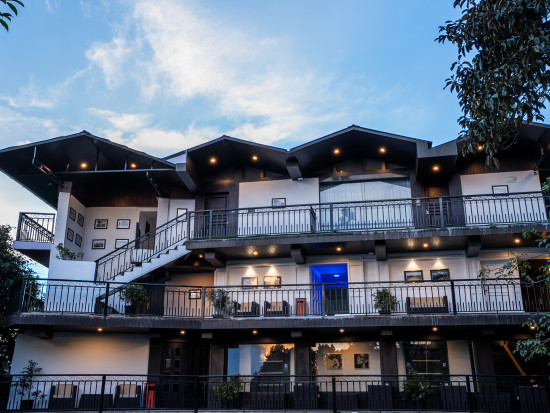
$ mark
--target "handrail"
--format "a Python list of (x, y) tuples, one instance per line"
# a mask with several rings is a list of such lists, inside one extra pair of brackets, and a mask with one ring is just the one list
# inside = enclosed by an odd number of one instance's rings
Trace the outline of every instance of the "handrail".
[(55, 213), (42, 213), (20, 212), (16, 236), (16, 241), (28, 241), (54, 243)]

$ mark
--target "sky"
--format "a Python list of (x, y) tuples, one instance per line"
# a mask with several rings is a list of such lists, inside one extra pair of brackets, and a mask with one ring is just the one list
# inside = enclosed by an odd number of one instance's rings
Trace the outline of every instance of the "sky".
[[(0, 148), (52, 138), (86, 130), (98, 136), (162, 157), (224, 135), (289, 148), (353, 125), (432, 141), (435, 145), (457, 138), (460, 109), (455, 96), (443, 88), (457, 54), (453, 45), (434, 43), (440, 24), (461, 14), (452, 7), (453, 0), (261, 0), (211, 0), (195, 1), (173, 0), (26, 0), (26, 6), (12, 22), (9, 33), (0, 30)], [(50, 212), (51, 208), (2, 174), (0, 178), (0, 222), (16, 226), (19, 211)]]

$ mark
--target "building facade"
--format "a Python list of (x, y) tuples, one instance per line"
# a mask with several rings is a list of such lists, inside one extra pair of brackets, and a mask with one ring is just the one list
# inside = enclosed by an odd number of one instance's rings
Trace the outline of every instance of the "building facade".
[[(430, 142), (352, 126), (289, 150), (257, 144), (225, 136), (162, 159), (83, 133), (0, 150), (0, 169), (56, 210), (56, 214), (21, 213), (14, 248), (49, 268), (48, 279), (22, 281), (12, 291), (8, 324), (19, 329), (10, 377), (4, 379), (0, 399), (4, 409), (174, 409), (327, 410), (334, 411), (431, 409), (450, 411), (547, 411), (547, 362), (525, 361), (514, 352), (517, 341), (533, 334), (523, 323), (550, 308), (549, 294), (543, 284), (529, 283), (513, 271), (505, 273), (497, 270), (518, 254), (530, 263), (533, 273), (550, 259), (546, 250), (520, 236), (526, 227), (548, 232), (548, 201), (540, 186), (548, 176), (550, 126), (534, 124), (522, 127), (517, 144), (499, 153), (500, 169), (485, 167), (485, 155), (463, 157), (461, 142), (452, 141), (433, 148)], [(19, 375), (32, 359), (43, 369), (38, 375)]]

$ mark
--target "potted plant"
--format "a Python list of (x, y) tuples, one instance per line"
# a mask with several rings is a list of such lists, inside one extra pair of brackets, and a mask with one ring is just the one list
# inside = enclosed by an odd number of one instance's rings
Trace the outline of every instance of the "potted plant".
[(21, 375), (17, 384), (17, 392), (21, 397), (20, 410), (29, 410), (33, 409), (36, 400), (39, 398), (43, 399), (45, 396), (41, 390), (38, 390), (34, 381), (34, 376), (39, 374), (42, 372), (42, 368), (38, 366), (38, 362), (29, 359), (27, 366), (21, 370)]
[(237, 376), (230, 377), (226, 382), (220, 383), (213, 386), (213, 392), (215, 396), (221, 403), (223, 408), (229, 408), (233, 407), (234, 401), (239, 398), (239, 393), (241, 390), (241, 379)]
[(378, 290), (372, 294), (374, 301), (374, 307), (379, 310), (379, 314), (389, 314), (394, 311), (397, 306), (399, 302), (396, 298), (391, 292), (389, 288), (384, 288)]
[(130, 284), (121, 290), (121, 297), (125, 300), (126, 304), (125, 309), (125, 314), (141, 314), (146, 313), (147, 308), (147, 304), (149, 300), (149, 296), (144, 286), (139, 284)]
[(58, 259), (65, 260), (80, 260), (83, 258), (84, 254), (83, 252), (76, 252), (76, 253), (72, 251), (67, 247), (64, 246), (63, 243), (59, 243), (56, 247), (58, 254), (56, 254), (56, 258)]
[(223, 289), (220, 288), (216, 289), (212, 289), (206, 292), (206, 296), (212, 303), (214, 311), (212, 316), (215, 318), (220, 318), (229, 317), (232, 313), (230, 297), (229, 293)]
[(431, 392), (431, 386), (429, 381), (427, 381), (419, 374), (414, 370), (410, 369), (407, 380), (403, 383), (403, 395), (406, 400), (410, 400), (414, 401), (415, 408), (420, 408), (421, 401), (427, 399)]

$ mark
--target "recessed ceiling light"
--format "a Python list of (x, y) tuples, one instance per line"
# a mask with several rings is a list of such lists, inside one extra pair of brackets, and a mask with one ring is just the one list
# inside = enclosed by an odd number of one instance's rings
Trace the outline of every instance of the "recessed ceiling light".
[(339, 155), (340, 154), (340, 150), (339, 148), (335, 148), (333, 151), (334, 156), (335, 155)]
[(217, 163), (217, 159), (215, 157), (211, 157), (209, 161), (211, 165), (212, 164), (216, 164)]
[(430, 247), (429, 246), (429, 244), (427, 243), (423, 243), (423, 247), (426, 248)]
[(258, 160), (258, 156), (257, 155), (253, 155), (252, 158), (253, 161), (257, 161)]
[(440, 168), (439, 165), (434, 165), (432, 168), (432, 170), (436, 172), (439, 171)]
[(132, 163), (131, 162), (130, 167), (135, 169), (136, 167), (137, 169), (137, 164), (136, 163)]
[(259, 334), (258, 333), (258, 331), (256, 330), (252, 330), (252, 334), (255, 335)]
[(340, 246), (336, 247), (336, 251), (339, 252), (343, 251), (342, 250), (342, 248), (343, 247)]
[(184, 330), (180, 330), (180, 335), (185, 335), (186, 333), (186, 331)]
[(97, 329), (98, 332), (102, 332), (104, 330), (101, 328), (102, 327), (98, 328)]
[(521, 242), (522, 241), (518, 238), (515, 238), (514, 241), (516, 244)]
[(438, 328), (439, 327), (436, 326), (432, 327), (432, 329), (435, 333), (436, 332), (438, 331)]
[(342, 328), (340, 328), (339, 331), (340, 333), (344, 333), (346, 331)]
[(258, 251), (253, 251), (253, 255), (258, 255)]
[(536, 326), (535, 325), (531, 325), (530, 328), (531, 330), (535, 330), (536, 328)]
[(384, 147), (380, 147), (379, 150), (380, 153), (386, 153), (386, 148)]
[(483, 146), (481, 145), (480, 144), (477, 148), (479, 151), (483, 150)]
[(334, 274), (334, 277), (338, 278), (339, 276), (340, 278), (340, 274)]
[(198, 257), (202, 259), (203, 258), (203, 254), (199, 254)]
[(87, 163), (86, 162), (82, 162), (80, 166), (84, 169), (85, 168), (87, 168)]

